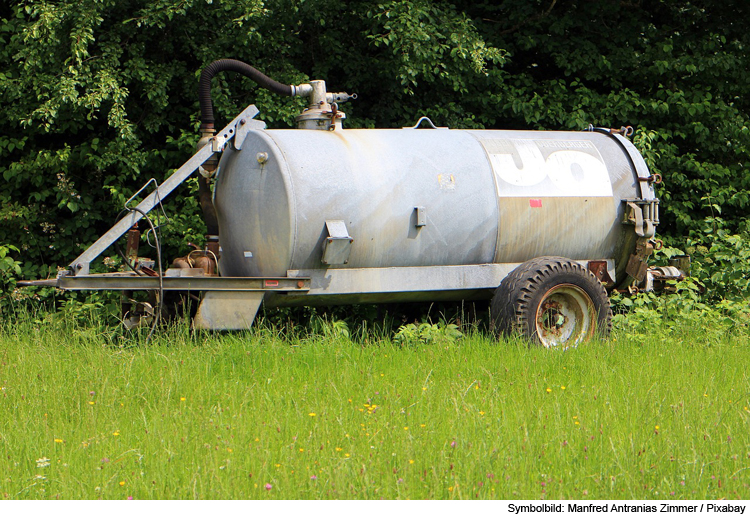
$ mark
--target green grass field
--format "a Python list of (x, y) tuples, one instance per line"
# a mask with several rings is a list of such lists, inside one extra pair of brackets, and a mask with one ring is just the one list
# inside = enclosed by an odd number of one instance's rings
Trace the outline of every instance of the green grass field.
[(7, 325), (0, 330), (0, 498), (118, 499), (261, 499), (493, 498), (508, 499), (750, 499), (750, 385), (747, 366), (748, 336), (707, 337), (698, 331), (680, 337), (637, 336), (618, 331), (611, 340), (564, 352), (530, 347), (521, 342), (498, 342), (478, 332), (452, 343), (400, 346), (385, 338), (354, 341), (341, 337), (280, 338), (264, 329), (242, 334), (192, 336), (180, 329), (158, 334), (151, 343), (104, 329), (27, 324)]

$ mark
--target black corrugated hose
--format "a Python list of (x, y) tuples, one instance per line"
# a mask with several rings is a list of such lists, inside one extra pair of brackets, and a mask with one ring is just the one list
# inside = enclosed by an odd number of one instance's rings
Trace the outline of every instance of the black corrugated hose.
[(220, 59), (213, 62), (204, 69), (201, 74), (199, 84), (199, 100), (201, 112), (201, 128), (208, 129), (214, 128), (214, 117), (211, 96), (211, 80), (218, 73), (222, 71), (232, 71), (247, 76), (261, 86), (277, 94), (291, 96), (293, 93), (292, 86), (280, 83), (270, 78), (251, 66), (241, 61), (230, 59)]

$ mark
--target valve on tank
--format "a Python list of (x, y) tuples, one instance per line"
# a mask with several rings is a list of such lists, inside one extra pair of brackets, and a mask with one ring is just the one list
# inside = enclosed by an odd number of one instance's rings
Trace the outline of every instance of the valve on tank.
[(338, 93), (332, 93), (326, 92), (325, 80), (314, 80), (309, 83), (312, 89), (309, 98), (309, 106), (300, 114), (296, 118), (298, 128), (303, 129), (326, 130), (340, 130), (342, 127), (341, 120), (347, 116), (338, 110), (338, 103), (357, 98), (357, 94), (350, 94), (342, 92)]

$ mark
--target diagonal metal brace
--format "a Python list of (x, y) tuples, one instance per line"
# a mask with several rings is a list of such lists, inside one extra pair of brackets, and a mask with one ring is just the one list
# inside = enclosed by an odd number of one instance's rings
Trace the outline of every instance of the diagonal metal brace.
[(89, 275), (90, 263), (109, 247), (183, 182), (216, 152), (220, 152), (236, 133), (240, 123), (244, 124), (258, 114), (258, 110), (254, 105), (250, 105), (217, 134), (202, 148), (134, 208), (139, 211), (133, 210), (123, 218), (71, 263), (68, 270), (63, 271), (61, 275)]

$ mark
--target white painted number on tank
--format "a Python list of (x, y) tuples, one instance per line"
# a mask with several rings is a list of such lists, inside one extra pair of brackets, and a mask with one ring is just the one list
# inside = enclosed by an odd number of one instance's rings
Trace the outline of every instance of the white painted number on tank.
[(527, 140), (519, 140), (514, 143), (515, 149), (520, 159), (520, 168), (517, 164), (512, 153), (493, 153), (489, 155), (495, 172), (505, 181), (513, 185), (522, 186), (529, 186), (536, 185), (542, 182), (547, 176), (546, 161), (537, 145), (533, 141)]
[(573, 150), (563, 150), (554, 152), (547, 157), (547, 174), (555, 185), (560, 188), (568, 188), (572, 187), (590, 189), (597, 195), (604, 191), (612, 189), (605, 164), (599, 159), (585, 152)]
[[(548, 178), (555, 187), (557, 195), (608, 196), (612, 194), (611, 184), (606, 166), (600, 158), (582, 150), (556, 150), (545, 156), (537, 144), (532, 140), (513, 140), (514, 152), (494, 152), (488, 153), (496, 175), (505, 182), (515, 187), (531, 187), (541, 184)], [(538, 190), (533, 194), (539, 194)]]

